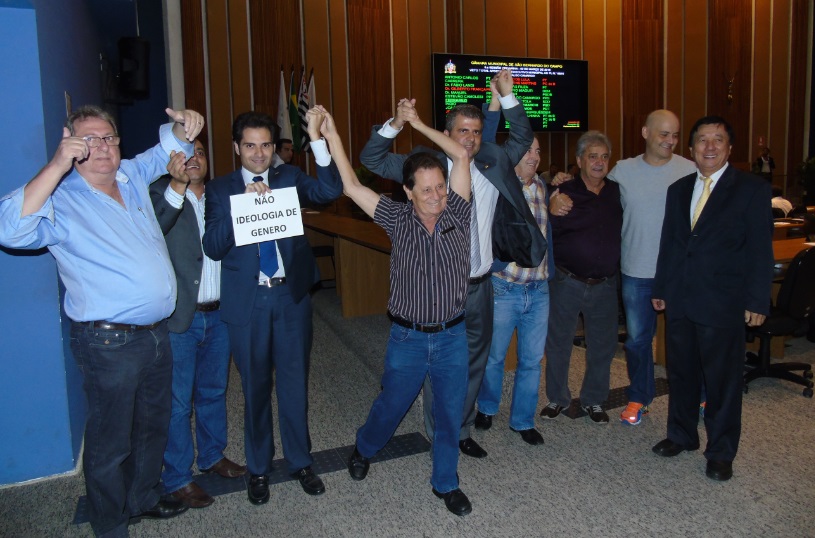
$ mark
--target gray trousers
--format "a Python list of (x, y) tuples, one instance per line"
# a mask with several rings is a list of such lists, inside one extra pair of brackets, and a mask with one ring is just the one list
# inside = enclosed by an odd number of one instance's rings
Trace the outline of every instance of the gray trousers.
[[(493, 329), (493, 289), (491, 279), (487, 278), (484, 282), (469, 285), (465, 308), (465, 318), (469, 360), (468, 384), (462, 416), (462, 425), (459, 436), (460, 441), (468, 438), (476, 416), (475, 404), (480, 389), (486, 366), (490, 349)], [(426, 377), (423, 386), (423, 402), (426, 431), (428, 438), (432, 443), (434, 436), (434, 425), (432, 413), (433, 399), (430, 380)]]
[(610, 379), (610, 367), (618, 342), (618, 287), (619, 273), (598, 284), (590, 285), (576, 280), (557, 269), (555, 277), (550, 281), (550, 312), (547, 339), (545, 349), (546, 362), (545, 375), (547, 399), (566, 408), (571, 404), (571, 395), (568, 384), (569, 369), (574, 337), (579, 313), (583, 312), (586, 347), (586, 367), (580, 395), (581, 406), (601, 405), (608, 396)]

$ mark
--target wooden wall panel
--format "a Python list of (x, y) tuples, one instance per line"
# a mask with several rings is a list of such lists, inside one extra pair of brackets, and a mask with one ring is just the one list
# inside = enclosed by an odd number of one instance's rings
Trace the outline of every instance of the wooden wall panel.
[[(548, 5), (549, 11), (549, 57), (566, 59), (565, 49), (566, 45), (565, 26), (565, 11), (564, 0), (551, 0)], [(550, 164), (554, 163), (565, 169), (568, 164), (574, 160), (573, 156), (567, 152), (567, 135), (562, 133), (544, 134), (540, 140), (542, 148), (548, 148), (544, 159), (542, 155), (541, 169), (547, 170)]]
[(548, 58), (550, 53), (549, 41), (551, 33), (548, 2), (541, 0), (527, 0), (526, 20), (527, 52), (529, 57)]
[[(205, 44), (204, 39), (203, 16), (200, 0), (182, 0), (180, 5), (181, 11), (182, 41), (189, 46), (183, 46), (182, 55), (184, 67), (185, 107), (197, 111), (206, 117), (207, 124), (203, 132), (203, 136), (199, 135), (207, 149), (207, 153), (211, 153), (208, 134), (210, 120), (207, 111), (205, 67), (204, 56)], [(210, 168), (210, 178), (212, 172)]]
[[(447, 49), (447, 41), (446, 28), (447, 24), (446, 17), (447, 11), (445, 2), (438, 1), (429, 1), (430, 30), (431, 48), (431, 52), (445, 52)], [(428, 57), (428, 70), (430, 70), (430, 61)]]
[[(322, 86), (326, 86), (328, 101), (323, 101), (328, 103), (335, 118), (338, 131), (343, 134), (343, 138), (352, 163), (357, 163), (360, 147), (354, 146), (351, 134), (351, 112), (349, 91), (348, 46), (348, 35), (346, 21), (346, 9), (343, 3), (331, 2), (327, 5), (330, 37), (329, 46), (329, 65), (321, 66), (321, 73), (327, 71), (328, 75), (324, 83), (320, 82), (316, 90), (318, 100), (324, 100)], [(309, 0), (315, 4), (315, 8), (324, 0)], [(307, 47), (312, 42), (307, 41)], [(315, 74), (317, 68), (315, 64)]]
[(486, 50), (485, 28), (486, 26), (485, 15), (486, 11), (485, 4), (486, 0), (461, 0), (466, 2), (466, 9), (462, 9), (463, 52), (466, 54), (484, 54)]
[[(589, 128), (605, 132), (606, 128), (606, 102), (608, 98), (606, 83), (606, 45), (605, 24), (604, 3), (598, 2), (594, 3), (590, 2), (586, 7), (582, 28), (583, 37), (582, 44), (582, 58), (589, 62)], [(572, 53), (570, 48), (570, 57), (580, 58), (577, 49)], [(571, 46), (576, 48), (576, 44)]]
[(623, 112), (621, 95), (622, 81), (622, 49), (620, 45), (622, 41), (621, 31), (622, 27), (622, 13), (621, 0), (606, 0), (606, 124), (605, 131), (614, 146), (612, 155), (613, 159), (620, 159), (623, 155), (622, 139), (623, 125), (622, 116)]
[(273, 86), (272, 81), (279, 84), (279, 76), (271, 77), (271, 70), (253, 70), (250, 64), (250, 37), (248, 23), (248, 15), (245, 1), (235, 0), (228, 0), (229, 25), (230, 71), (232, 86), (232, 108), (236, 114), (253, 109), (251, 82), (253, 72), (256, 80), (256, 84), (264, 86)]
[[(276, 119), (278, 112), (278, 102), (280, 86), (280, 70), (283, 69), (287, 92), (292, 68), (295, 70), (295, 80), (299, 75), (303, 63), (300, 45), (300, 18), (299, 3), (295, 0), (281, 0), (274, 2), (267, 2), (263, 0), (249, 0), (249, 26), (251, 33), (252, 76), (254, 102), (248, 107), (235, 107), (236, 113), (251, 109), (269, 114)], [(235, 32), (241, 32), (241, 27), (235, 26)], [(232, 51), (233, 61), (236, 54)], [(240, 37), (233, 39), (240, 42)]]
[[(431, 26), (429, 5), (431, 0), (408, 0), (409, 45), (410, 63), (409, 67), (410, 81), (409, 96), (416, 99), (416, 109), (419, 115), (427, 121), (431, 121), (432, 115), (432, 88), (430, 63), (431, 53), (431, 39), (429, 30)], [(430, 146), (430, 142), (425, 137), (414, 132), (408, 127), (400, 138), (408, 134), (413, 145)], [(389, 103), (389, 110), (393, 110), (396, 103)], [(397, 93), (396, 100), (401, 97)]]
[(751, 123), (752, 140), (742, 140), (741, 143), (750, 143), (749, 155), (755, 157), (759, 151), (759, 136), (767, 144), (769, 129), (770, 88), (771, 80), (770, 75), (772, 71), (770, 63), (771, 37), (771, 4), (767, 2), (754, 2), (753, 60), (751, 78), (753, 86), (752, 92)]
[[(683, 136), (680, 153), (687, 155), (687, 132), (694, 121), (703, 115), (722, 112), (735, 126), (738, 134), (733, 160), (750, 161), (755, 155), (760, 134), (772, 148), (779, 176), (785, 176), (804, 156), (803, 142), (810, 120), (805, 116), (809, 67), (806, 63), (808, 40), (812, 29), (810, 0), (625, 0), (350, 0), (181, 0), (187, 106), (208, 112), (213, 176), (234, 169), (230, 131), (235, 111), (251, 107), (276, 115), (279, 71), (306, 63), (315, 68), (318, 99), (332, 109), (354, 159), (370, 134), (370, 126), (392, 115), (395, 97), (417, 97), (420, 113), (429, 118), (431, 108), (430, 53), (448, 50), (464, 53), (582, 59), (590, 61), (590, 127), (605, 131), (612, 140), (615, 158), (637, 154), (643, 146), (637, 138), (642, 115), (661, 105), (673, 110), (681, 117)], [(544, 166), (551, 160), (562, 166), (572, 161), (577, 133), (541, 135)], [(396, 140), (396, 151), (404, 152), (422, 141), (408, 131)], [(737, 70), (732, 103), (728, 101), (726, 74)], [(630, 17), (627, 8), (649, 16)], [(301, 28), (301, 8), (307, 28)]]
[[(672, 111), (681, 119), (683, 113), (683, 97), (684, 74), (681, 68), (684, 62), (683, 32), (685, 16), (680, 2), (670, 1), (666, 3), (664, 16), (665, 22), (664, 49), (663, 77), (665, 98), (662, 106)], [(685, 145), (682, 139), (682, 133), (680, 133), (680, 140), (675, 151), (686, 154), (683, 149)]]
[(807, 40), (812, 34), (810, 6), (813, 2), (806, 0), (793, 0), (792, 6), (790, 60), (790, 80), (788, 104), (789, 118), (789, 123), (787, 131), (789, 137), (786, 146), (786, 155), (779, 153), (775, 154), (776, 170), (776, 175), (785, 171), (788, 186), (797, 184), (796, 167), (807, 157), (808, 149), (805, 145), (806, 138), (803, 134), (807, 128), (805, 119), (807, 107), (806, 102), (806, 92), (808, 75), (807, 64), (807, 50), (810, 45)]
[[(776, 97), (770, 99), (768, 144), (772, 151), (778, 167), (778, 162), (784, 163), (788, 136), (788, 112), (789, 102), (790, 60), (792, 52), (790, 48), (790, 21), (791, 4), (782, 2), (773, 2), (772, 33), (774, 37), (771, 55), (770, 88), (770, 95)], [(745, 160), (757, 155), (748, 156), (745, 150)], [(805, 62), (799, 65), (804, 66)], [(743, 132), (749, 133), (749, 130)], [(734, 154), (736, 149), (734, 145)]]
[[(598, 80), (597, 76), (602, 77), (605, 69), (603, 64), (591, 63), (591, 59), (586, 56), (584, 50), (584, 19), (603, 19), (603, 2), (586, 0), (586, 10), (584, 14), (584, 0), (564, 0), (564, 59), (582, 59), (589, 60), (589, 127), (602, 129), (604, 125), (596, 122), (600, 119), (596, 115), (592, 119), (592, 95), (600, 94), (605, 101), (605, 97), (600, 89), (593, 89), (594, 84), (604, 87), (603, 79)], [(575, 160), (576, 143), (580, 135), (579, 133), (552, 134), (554, 143), (562, 139), (564, 156), (568, 163)], [(553, 155), (559, 155), (557, 144), (553, 144)]]
[[(410, 69), (411, 58), (409, 45), (410, 35), (410, 25), (408, 21), (408, 0), (392, 0), (391, 10), (392, 24), (392, 44), (393, 66), (392, 76), (393, 84), (392, 92), (389, 98), (390, 107), (387, 114), (383, 115), (376, 123), (381, 124), (395, 112), (395, 102), (404, 97), (412, 97)], [(413, 146), (410, 133), (406, 132), (396, 138), (394, 146), (396, 153), (408, 153)]]
[(445, 0), (446, 14), (446, 52), (455, 53), (461, 53), (463, 44), (462, 17), (462, 9), (461, 0)]
[(710, 3), (708, 38), (708, 98), (707, 113), (722, 115), (732, 126), (737, 138), (732, 149), (730, 159), (732, 163), (744, 163), (750, 160), (748, 153), (749, 137), (744, 136), (749, 130), (749, 124), (751, 97), (751, 62), (752, 12), (743, 8), (743, 0), (719, 0)]
[(684, 107), (683, 114), (680, 118), (685, 136), (682, 142), (684, 146), (682, 154), (688, 156), (687, 137), (694, 122), (706, 114), (707, 98), (707, 21), (706, 17), (699, 15), (707, 13), (707, 0), (685, 0), (685, 31), (683, 68), (685, 76), (683, 89), (684, 101)]
[[(662, 107), (663, 99), (663, 17), (662, 4), (645, 0), (623, 0), (622, 5), (622, 64), (625, 75), (622, 81), (622, 143), (614, 153), (614, 160), (636, 156), (642, 152), (642, 145), (641, 127), (650, 112)], [(609, 61), (609, 71), (616, 70), (611, 67), (614, 63)]]
[(231, 97), (231, 84), (229, 64), (228, 10), (225, 0), (212, 0), (207, 3), (206, 15), (207, 19), (207, 48), (209, 52), (209, 80), (211, 112), (210, 125), (210, 135), (212, 142), (212, 150), (209, 163), (215, 177), (226, 174), (235, 169), (234, 153), (231, 141), (231, 127), (233, 116)]
[(357, 154), (369, 137), (371, 125), (386, 120), (392, 107), (391, 98), (391, 80), (388, 75), (391, 71), (391, 48), (389, 32), (383, 29), (390, 29), (390, 9), (388, 0), (348, 0), (347, 7), (348, 47), (352, 51), (365, 51), (365, 53), (350, 54), (348, 68), (349, 77), (350, 117), (354, 119), (351, 125), (351, 146)]
[(485, 4), (486, 30), (486, 48), (489, 55), (512, 56), (526, 53), (526, 34), (523, 22), (526, 17), (526, 0), (486, 0)]

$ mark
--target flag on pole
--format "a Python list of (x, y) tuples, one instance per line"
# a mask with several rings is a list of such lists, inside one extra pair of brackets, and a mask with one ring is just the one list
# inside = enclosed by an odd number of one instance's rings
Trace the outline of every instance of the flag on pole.
[(280, 87), (278, 103), (277, 120), (276, 122), (280, 130), (279, 134), (279, 138), (292, 139), (292, 136), (288, 104), (289, 100), (288, 94), (284, 80), (284, 71), (281, 65), (280, 78)]
[(298, 112), (298, 100), (299, 92), (304, 77), (303, 68), (301, 70), (300, 85), (294, 78), (294, 69), (292, 66), (292, 76), (290, 88), (290, 97), (289, 110), (292, 140), (293, 144), (293, 149), (296, 151), (301, 151), (301, 135), (300, 118)]
[(308, 110), (316, 104), (316, 100), (313, 76), (313, 67), (310, 73), (308, 86), (303, 77), (298, 106), (298, 110), (300, 118), (301, 132), (301, 151), (309, 151), (310, 147), (309, 143), (310, 139), (308, 135), (307, 127), (308, 123), (306, 117)]

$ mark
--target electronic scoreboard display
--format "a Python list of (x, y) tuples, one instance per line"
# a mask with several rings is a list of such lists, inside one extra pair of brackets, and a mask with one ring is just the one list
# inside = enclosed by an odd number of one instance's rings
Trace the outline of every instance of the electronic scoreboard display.
[[(432, 53), (432, 72), (435, 127), (444, 130), (445, 115), (454, 105), (466, 102), (480, 107), (491, 99), (489, 81), (499, 70), (507, 68), (512, 71), (514, 82), (514, 93), (523, 106), (535, 132), (588, 131), (588, 62), (580, 60), (546, 59)], [(501, 122), (498, 132), (507, 132), (508, 122)]]

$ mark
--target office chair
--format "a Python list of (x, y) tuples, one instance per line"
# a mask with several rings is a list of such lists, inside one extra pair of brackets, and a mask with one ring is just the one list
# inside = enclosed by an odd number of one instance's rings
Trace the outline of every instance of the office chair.
[(772, 210), (773, 219), (778, 219), (785, 218), (786, 214), (783, 209), (777, 207), (773, 207)]
[(787, 215), (788, 218), (803, 218), (807, 213), (807, 205), (798, 205), (793, 208)]
[[(804, 386), (803, 396), (813, 398), (813, 373), (810, 365), (805, 363), (785, 362), (771, 363), (770, 350), (771, 339), (775, 336), (783, 337), (788, 335), (801, 336), (807, 334), (811, 315), (815, 309), (815, 248), (810, 248), (797, 254), (789, 266), (782, 282), (776, 301), (764, 323), (760, 327), (747, 327), (747, 340), (751, 342), (757, 337), (760, 342), (758, 355), (748, 351), (745, 363), (744, 392), (748, 393), (748, 384), (759, 377), (769, 377), (787, 380)], [(792, 372), (802, 370), (801, 376)]]
[[(319, 245), (315, 246), (312, 246), (312, 251), (315, 258), (324, 257), (330, 257), (334, 271), (335, 279), (320, 280), (320, 285), (324, 287), (334, 287), (336, 284), (336, 273), (335, 256), (334, 247), (331, 245)], [(329, 282), (333, 285), (325, 285), (324, 282)]]

